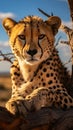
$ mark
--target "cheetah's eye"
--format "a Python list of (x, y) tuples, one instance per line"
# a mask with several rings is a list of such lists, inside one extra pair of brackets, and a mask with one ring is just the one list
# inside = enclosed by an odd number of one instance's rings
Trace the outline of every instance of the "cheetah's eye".
[(24, 45), (26, 42), (26, 40), (24, 35), (18, 35), (18, 37), (22, 42)]
[(45, 36), (45, 34), (40, 34), (38, 38), (40, 40), (44, 38)]
[(23, 35), (18, 35), (18, 36), (21, 40), (25, 40), (25, 36)]

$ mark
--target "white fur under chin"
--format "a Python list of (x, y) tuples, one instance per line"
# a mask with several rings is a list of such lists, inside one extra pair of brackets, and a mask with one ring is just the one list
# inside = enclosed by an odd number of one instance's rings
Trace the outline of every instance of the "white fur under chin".
[(34, 72), (34, 70), (35, 72), (39, 64), (39, 62), (37, 63), (38, 62), (31, 63), (33, 62), (27, 62), (29, 61), (19, 59), (19, 65), (23, 76), (25, 80), (26, 81), (30, 81), (32, 79)]

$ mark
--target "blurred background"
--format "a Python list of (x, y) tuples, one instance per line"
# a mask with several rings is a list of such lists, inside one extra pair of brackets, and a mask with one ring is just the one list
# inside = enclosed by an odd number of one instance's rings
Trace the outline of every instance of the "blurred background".
[[(10, 98), (11, 92), (11, 81), (9, 72), (11, 64), (11, 63), (7, 61), (3, 61), (3, 58), (1, 54), (6, 54), (11, 53), (11, 50), (8, 43), (8, 37), (5, 31), (2, 26), (2, 21), (5, 17), (9, 17), (15, 19), (17, 21), (18, 21), (28, 15), (35, 15), (39, 16), (45, 20), (48, 18), (38, 11), (38, 8), (42, 9), (44, 11), (48, 14), (51, 15), (52, 13), (60, 17), (63, 23), (69, 27), (71, 27), (71, 22), (70, 13), (69, 9), (68, 2), (67, 0), (5, 0), (1, 0), (0, 3), (0, 105), (4, 106), (6, 101)], [(66, 66), (67, 68), (70, 72), (71, 74), (71, 63), (66, 64), (69, 60), (71, 56), (70, 48), (67, 45), (59, 44), (57, 46), (58, 51), (64, 65), (65, 63)], [(65, 34), (60, 31), (59, 32), (56, 37), (56, 40), (55, 45), (60, 37), (61, 37), (61, 39), (67, 40), (67, 38)]]

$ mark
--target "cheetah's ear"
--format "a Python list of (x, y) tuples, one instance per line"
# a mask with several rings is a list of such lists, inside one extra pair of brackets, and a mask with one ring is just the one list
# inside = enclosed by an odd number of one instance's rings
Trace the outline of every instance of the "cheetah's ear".
[(56, 35), (56, 33), (57, 33), (59, 28), (61, 24), (61, 19), (59, 17), (55, 16), (51, 16), (51, 18), (50, 16), (46, 22), (49, 26), (50, 24), (53, 30), (53, 34)]
[(10, 18), (5, 18), (3, 21), (3, 26), (10, 37), (11, 31), (11, 29), (15, 26), (17, 22), (13, 20)]

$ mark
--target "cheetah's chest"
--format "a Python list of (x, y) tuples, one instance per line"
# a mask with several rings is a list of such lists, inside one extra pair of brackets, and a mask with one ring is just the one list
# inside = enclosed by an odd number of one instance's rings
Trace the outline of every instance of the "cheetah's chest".
[(28, 81), (25, 83), (25, 87), (29, 86), (28, 87), (28, 89), (30, 85), (33, 92), (34, 88), (35, 89), (42, 87), (50, 87), (48, 88), (52, 87), (51, 88), (55, 87), (55, 84), (58, 85), (57, 77), (58, 75), (56, 70), (57, 68), (56, 69), (54, 64), (52, 67), (51, 62), (47, 61), (48, 62), (44, 63), (41, 65), (39, 67), (33, 74), (33, 75), (32, 79), (30, 76), (30, 81)]

